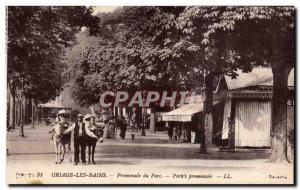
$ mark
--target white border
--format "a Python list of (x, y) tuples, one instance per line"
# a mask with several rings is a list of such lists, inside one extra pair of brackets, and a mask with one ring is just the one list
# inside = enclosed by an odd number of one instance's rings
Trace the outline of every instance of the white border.
[[(291, 5), (296, 6), (297, 10), (297, 15), (299, 14), (299, 0), (264, 0), (266, 1), (258, 0), (234, 0), (236, 1), (230, 0), (185, 0), (153, 0), (149, 1), (141, 0), (132, 0), (128, 1), (120, 0), (103, 0), (99, 1), (91, 0), (74, 0), (70, 1), (62, 0), (55, 0), (49, 1), (19, 0), (2, 0), (0, 8), (0, 53), (1, 60), (0, 67), (0, 103), (1, 107), (0, 112), (0, 121), (1, 125), (0, 130), (0, 134), (2, 134), (0, 137), (0, 166), (1, 170), (0, 175), (0, 188), (3, 189), (13, 188), (6, 185), (6, 117), (6, 62), (5, 33), (5, 17), (5, 7), (8, 5), (78, 5), (111, 6), (134, 5), (268, 5), (266, 6), (274, 5), (272, 6), (280, 5), (287, 6)], [(119, 187), (96, 187), (103, 189), (114, 189)], [(65, 189), (66, 187), (55, 187), (55, 189)], [(121, 187), (125, 189), (131, 189), (135, 187)], [(299, 20), (298, 15), (297, 18), (297, 26), (299, 26)], [(167, 189), (173, 189), (178, 187), (167, 187)], [(244, 189), (249, 189), (249, 187), (238, 187)], [(297, 80), (296, 84), (298, 89), (299, 80)], [(297, 44), (299, 44), (299, 35), (297, 38)], [(297, 55), (299, 55), (299, 48), (297, 48)], [(299, 65), (297, 68), (297, 73), (299, 73)], [(44, 189), (44, 187), (38, 187), (37, 189)], [(299, 116), (299, 112), (297, 112), (297, 118)], [(299, 131), (298, 126), (294, 126), (298, 129), (296, 130)], [(215, 189), (219, 187), (214, 187), (211, 189)], [(297, 147), (299, 147), (299, 140), (298, 142)], [(299, 106), (297, 100), (297, 107)], [(31, 189), (33, 187), (26, 187)], [(297, 30), (297, 36), (299, 31)], [(73, 187), (67, 187), (69, 188), (75, 188)], [(135, 188), (141, 188), (140, 186)]]

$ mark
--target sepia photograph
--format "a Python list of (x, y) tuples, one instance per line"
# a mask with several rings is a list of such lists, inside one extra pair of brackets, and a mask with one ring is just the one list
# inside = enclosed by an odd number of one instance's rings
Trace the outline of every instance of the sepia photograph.
[(3, 90), (6, 96), (6, 146), (6, 179), (7, 185), (200, 185), (295, 185), (296, 165), (295, 101), (296, 53), (296, 8), (292, 6), (96, 6), (52, 6), (6, 6), (6, 86)]

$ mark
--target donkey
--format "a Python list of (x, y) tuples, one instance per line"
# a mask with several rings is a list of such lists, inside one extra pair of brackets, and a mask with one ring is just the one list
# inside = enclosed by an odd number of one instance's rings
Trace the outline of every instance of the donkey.
[(52, 136), (54, 144), (56, 159), (55, 163), (57, 164), (61, 164), (63, 162), (66, 149), (68, 149), (68, 151), (70, 158), (70, 162), (72, 162), (71, 145), (71, 134), (63, 134), (64, 130), (66, 130), (68, 126), (68, 123), (66, 122), (60, 122), (62, 123), (57, 123), (54, 127), (52, 131), (48, 132), (51, 133), (53, 133), (53, 136)]
[[(92, 163), (95, 164), (96, 164), (94, 160), (94, 158), (95, 148), (98, 140), (94, 138), (87, 136), (87, 139), (86, 144), (88, 148), (88, 163), (90, 164), (92, 159)], [(98, 138), (100, 143), (104, 142), (103, 141), (103, 136), (104, 132), (103, 129), (99, 128), (94, 128), (96, 129), (91, 129), (91, 130)]]

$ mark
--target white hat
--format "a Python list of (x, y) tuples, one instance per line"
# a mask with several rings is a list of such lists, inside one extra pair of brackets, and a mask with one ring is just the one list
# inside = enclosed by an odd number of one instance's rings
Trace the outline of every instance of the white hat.
[(92, 117), (92, 115), (88, 114), (87, 113), (84, 117), (84, 120), (88, 119)]
[(66, 112), (63, 108), (63, 110), (60, 110), (57, 114), (57, 115), (66, 114)]
[(77, 113), (77, 117), (82, 118), (83, 118), (83, 115), (79, 113), (78, 115)]

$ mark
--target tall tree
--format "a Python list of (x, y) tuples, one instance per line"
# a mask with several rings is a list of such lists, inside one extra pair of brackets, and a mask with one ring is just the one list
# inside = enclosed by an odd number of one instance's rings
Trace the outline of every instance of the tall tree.
[(33, 6), (29, 7), (23, 6), (9, 6), (7, 9), (8, 19), (7, 28), (8, 34), (7, 44), (8, 60), (8, 86), (15, 97), (17, 88), (22, 91), (21, 95), (27, 98), (33, 99), (37, 102), (45, 102), (56, 97), (60, 93), (63, 83), (61, 75), (65, 67), (63, 57), (66, 48), (71, 46), (75, 38), (75, 34), (84, 26), (88, 27), (91, 34), (95, 34), (99, 31), (98, 18), (92, 16), (92, 8), (82, 7), (47, 7)]
[[(205, 74), (205, 89), (206, 94), (205, 109), (205, 139), (206, 145), (202, 149), (210, 148), (212, 139), (211, 133), (212, 127), (211, 109), (212, 107), (212, 82), (215, 76), (226, 74), (233, 77), (237, 77), (236, 70), (241, 69), (245, 72), (250, 72), (254, 66), (272, 66), (272, 70), (274, 75), (274, 85), (272, 117), (272, 153), (271, 160), (275, 161), (286, 160), (286, 113), (287, 91), (287, 78), (290, 71), (294, 66), (295, 36), (294, 11), (294, 7), (128, 7), (128, 13), (133, 31), (130, 33), (140, 37), (142, 36), (142, 40), (149, 40), (153, 48), (147, 48), (152, 49), (156, 52), (149, 57), (152, 57), (149, 65), (159, 68), (152, 59), (157, 57), (158, 63), (165, 66), (170, 65), (174, 70), (165, 69), (166, 73), (169, 71), (177, 76), (187, 76), (191, 73), (195, 74), (197, 70), (203, 71), (200, 76)], [(170, 78), (170, 74), (161, 74)], [(183, 71), (182, 74), (178, 74), (178, 70)], [(183, 82), (182, 77), (178, 80)], [(199, 81), (197, 85), (202, 85)]]
[[(250, 71), (255, 65), (267, 66), (271, 65), (273, 73), (273, 78), (274, 82), (273, 87), (272, 114), (272, 148), (271, 161), (283, 161), (287, 159), (286, 155), (287, 151), (286, 140), (287, 142), (287, 121), (287, 82), (288, 76), (295, 63), (295, 11), (293, 7), (199, 7), (187, 7), (183, 13), (180, 21), (184, 23), (185, 29), (190, 36), (203, 35), (200, 41), (203, 46), (211, 45), (215, 46), (219, 36), (225, 42), (216, 46), (219, 48), (223, 45), (225, 49), (225, 54), (230, 54), (234, 57), (229, 57), (228, 61), (224, 61), (224, 56), (221, 55), (217, 56), (223, 66), (231, 71), (241, 67), (244, 71)], [(198, 28), (200, 24), (200, 28), (205, 27), (204, 30)], [(229, 61), (230, 65), (225, 64)]]
[[(212, 15), (215, 15), (218, 8), (214, 7), (127, 7), (128, 13), (124, 16), (132, 31), (130, 34), (138, 36), (144, 41), (148, 41), (151, 46), (144, 50), (144, 62), (149, 64), (157, 74), (171, 82), (173, 90), (188, 89), (196, 90), (201, 89), (204, 83), (207, 89), (204, 113), (205, 119), (205, 123), (201, 127), (206, 126), (206, 130), (204, 130), (203, 139), (204, 140), (201, 144), (201, 151), (206, 152), (206, 148), (212, 148), (212, 102), (213, 82), (215, 77), (224, 73), (234, 76), (236, 75), (235, 71), (238, 67), (235, 56), (232, 52), (228, 52), (226, 48), (226, 38), (222, 37), (226, 34), (220, 32), (214, 36), (212, 43), (202, 43), (203, 37), (203, 33), (207, 31), (207, 27), (211, 22)], [(146, 53), (152, 50), (153, 54)], [(164, 81), (159, 81), (165, 83)]]
[[(272, 120), (272, 153), (271, 160), (276, 161), (286, 160), (286, 121), (287, 77), (294, 64), (295, 35), (294, 12), (294, 7), (125, 7), (121, 25), (117, 25), (119, 29), (113, 41), (100, 40), (105, 50), (101, 50), (101, 47), (91, 48), (85, 51), (84, 61), (80, 61), (80, 66), (87, 69), (89, 75), (79, 75), (83, 81), (81, 87), (89, 83), (88, 78), (93, 79), (93, 85), (102, 90), (106, 90), (112, 86), (116, 89), (128, 88), (130, 86), (134, 89), (141, 89), (150, 86), (156, 89), (190, 89), (194, 87), (200, 88), (205, 84), (204, 90), (206, 97), (204, 104), (205, 121), (204, 136), (201, 148), (204, 152), (212, 147), (212, 119), (213, 89), (212, 84), (215, 77), (221, 75), (228, 75), (237, 78), (237, 70), (240, 69), (244, 72), (250, 72), (254, 66), (272, 66), (274, 77)], [(91, 66), (96, 62), (96, 70)], [(97, 86), (100, 80), (102, 86)], [(168, 84), (163, 86), (160, 84)]]
[[(287, 161), (287, 110), (288, 90), (287, 86), (289, 73), (295, 65), (295, 11), (294, 7), (238, 7), (234, 8), (228, 8), (227, 14), (227, 18), (233, 22), (233, 32), (237, 32), (239, 34), (234, 41), (234, 48), (238, 50), (241, 56), (246, 56), (253, 55), (255, 62), (255, 64), (262, 65), (270, 64), (272, 68), (273, 78), (272, 118), (271, 143), (272, 152), (270, 160), (276, 162), (282, 162)], [(232, 9), (238, 15), (243, 15), (244, 21), (240, 19), (236, 16), (230, 13)], [(242, 43), (242, 49), (237, 45)]]

